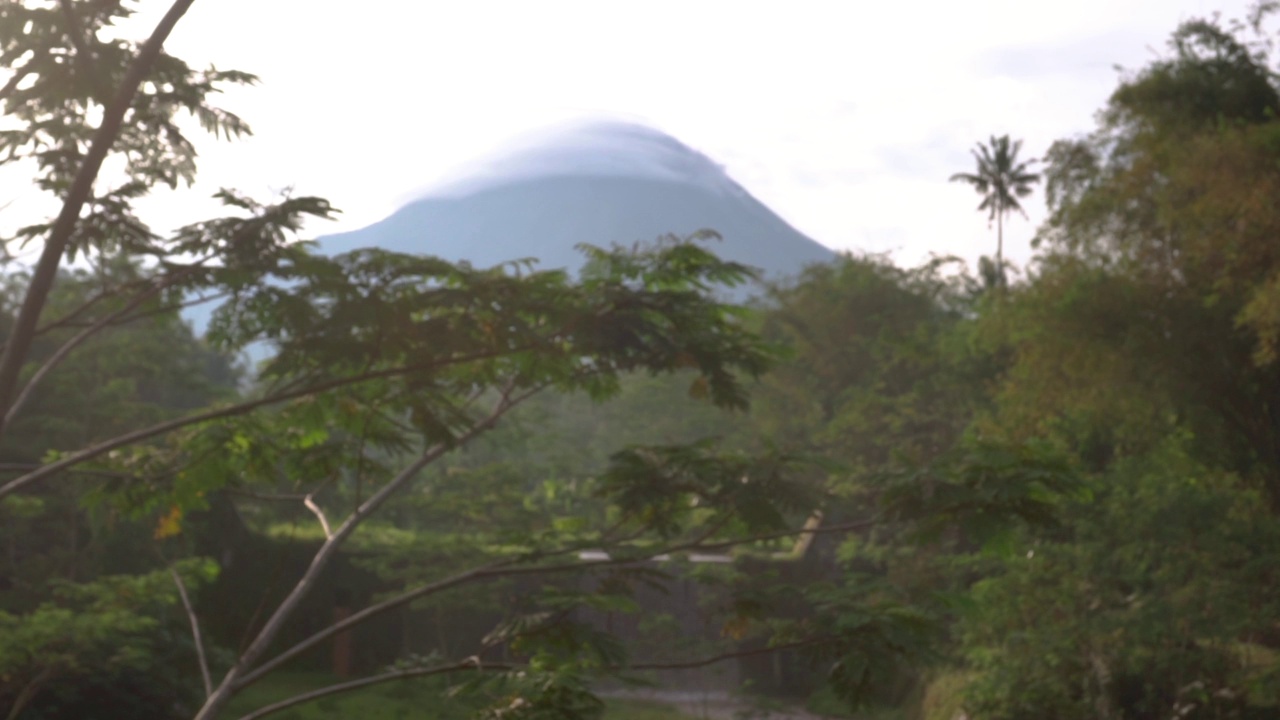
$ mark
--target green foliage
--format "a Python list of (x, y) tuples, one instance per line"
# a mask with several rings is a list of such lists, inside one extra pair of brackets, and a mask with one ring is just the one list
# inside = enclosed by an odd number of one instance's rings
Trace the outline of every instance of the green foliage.
[(1275, 75), (1267, 67), (1268, 58), (1263, 44), (1243, 41), (1237, 33), (1245, 28), (1225, 29), (1217, 21), (1188, 20), (1174, 32), (1168, 43), (1173, 56), (1155, 61), (1126, 79), (1111, 97), (1106, 122), (1113, 125), (1132, 125), (1136, 131), (1175, 135), (1212, 128), (1222, 123), (1261, 123), (1275, 120), (1280, 109), (1280, 95), (1275, 84)]
[(1175, 443), (1146, 457), (1127, 460), (1097, 480), (1097, 499), (1071, 512), (1070, 534), (1022, 539), (1027, 551), (1006, 561), (1003, 573), (978, 583), (972, 615), (965, 620), (966, 645), (979, 675), (971, 685), (966, 707), (986, 718), (1020, 717), (1052, 708), (1054, 717), (1149, 717), (1165, 708), (1184, 707), (1188, 717), (1221, 717), (1240, 710), (1252, 680), (1232, 646), (1235, 638), (1274, 622), (1280, 607), (1275, 602), (1280, 535), (1255, 495), (1241, 491), (1237, 479), (1198, 465)]
[(1021, 445), (979, 440), (965, 442), (933, 464), (918, 470), (885, 475), (881, 483), (880, 499), (886, 519), (913, 524), (913, 537), (935, 541), (944, 530), (957, 529), (978, 546), (994, 547), (1006, 543), (1020, 520), (1025, 525), (1044, 527), (1056, 524), (1061, 499), (1081, 492), (1080, 484), (1063, 454), (1042, 443)]
[[(178, 590), (167, 569), (137, 576), (106, 576), (88, 583), (51, 582), (51, 599), (29, 612), (16, 615), (0, 611), (0, 700), (28, 706), (28, 714), (21, 717), (44, 718), (71, 717), (93, 694), (91, 688), (100, 687), (94, 711), (110, 713), (112, 717), (156, 717), (155, 712), (170, 716), (176, 709), (163, 705), (176, 698), (189, 705), (194, 699), (189, 676), (174, 677), (165, 664), (176, 662), (194, 668), (194, 651), (183, 642), (178, 645), (192, 655), (182, 658), (171, 657), (174, 631), (183, 634), (185, 619), (164, 620), (167, 610), (177, 603)], [(215, 578), (218, 566), (207, 559), (194, 558), (177, 563), (174, 568), (192, 588)], [(149, 676), (160, 705), (145, 704), (114, 691), (105, 694), (102, 689), (115, 683), (134, 684), (140, 676)], [(115, 697), (124, 704), (112, 704), (107, 697)]]
[[(1277, 86), (1261, 44), (1243, 41), (1243, 28), (1192, 20), (1176, 31), (1171, 55), (1125, 77), (1090, 137), (1056, 143), (1049, 153), (1046, 188), (1052, 216), (1037, 238), (1043, 251), (1028, 281), (985, 309), (976, 337), (1010, 361), (996, 388), (996, 408), (974, 426), (985, 436), (1018, 443), (1040, 442), (1071, 458), (1089, 492), (1064, 494), (1052, 507), (1060, 522), (1012, 530), (1002, 554), (959, 566), (975, 581), (967, 602), (958, 605), (965, 713), (980, 718), (1047, 717), (1051, 718), (1246, 717), (1272, 712), (1272, 676), (1245, 660), (1240, 643), (1262, 635), (1274, 643), (1277, 457), (1273, 449), (1277, 373), (1270, 348), (1270, 293), (1277, 266), (1269, 242), (1280, 218), (1268, 196), (1275, 191)], [(954, 708), (954, 688), (935, 704)]]
[[(468, 621), (485, 627), (415, 648), (406, 636), (396, 668), (467, 672), (361, 690), (288, 709), (283, 717), (404, 717), (432, 706), (441, 718), (610, 718), (609, 707), (592, 693), (603, 677), (740, 653), (746, 660), (777, 652), (778, 688), (807, 693), (820, 687), (847, 706), (880, 709), (918, 694), (924, 715), (973, 718), (1230, 718), (1265, 711), (1279, 698), (1275, 628), (1280, 627), (1280, 97), (1265, 46), (1243, 39), (1243, 28), (1187, 22), (1172, 37), (1172, 54), (1124, 77), (1093, 134), (1053, 145), (1045, 175), (1051, 218), (1037, 238), (1041, 253), (1024, 282), (1005, 288), (1002, 243), (972, 278), (943, 259), (906, 271), (875, 257), (848, 257), (772, 289), (750, 310), (719, 301), (714, 293), (751, 278), (750, 269), (716, 258), (712, 231), (628, 248), (583, 247), (587, 268), (576, 278), (526, 261), (488, 268), (366, 248), (333, 257), (294, 240), (308, 222), (337, 211), (312, 196), (262, 203), (232, 190), (220, 191), (225, 216), (193, 222), (162, 238), (134, 215), (133, 204), (157, 186), (192, 181), (196, 156), (178, 118), (189, 113), (210, 133), (231, 137), (249, 131), (236, 117), (207, 104), (225, 86), (253, 82), (252, 75), (210, 69), (201, 73), (163, 54), (135, 100), (115, 154), (122, 171), (115, 184), (98, 183), (68, 253), (79, 269), (63, 273), (48, 303), (23, 378), (36, 372), (84, 330), (99, 329), (42, 380), (9, 425), (0, 447), (5, 470), (27, 478), (0, 489), (0, 700), (26, 705), (33, 719), (82, 715), (90, 694), (115, 693), (114, 716), (190, 713), (197, 672), (164, 557), (198, 557), (210, 545), (238, 602), (257, 605), (242, 614), (262, 641), (220, 627), (214, 642), (252, 650), (235, 672), (269, 663), (277, 647), (325, 625), (330, 593), (350, 589), (313, 576), (300, 585), (297, 609), (268, 620), (289, 576), (267, 589), (237, 586), (237, 554), (285, 545), (321, 571), (371, 579), (352, 604), (431, 614), (438, 631)], [(12, 2), (0, 9), (0, 59), (13, 81), (1, 93), (0, 163), (35, 162), (37, 187), (61, 196), (77, 173), (94, 120), (138, 51), (111, 27), (130, 13), (126, 3)], [(1019, 160), (1020, 143), (998, 136), (977, 147), (978, 170), (951, 178), (971, 184), (1000, 228), (1040, 177)], [(196, 295), (224, 300), (210, 325), (212, 349), (190, 336), (175, 308)], [(266, 343), (275, 353), (238, 393), (228, 354)], [(1, 293), (0, 335), (7, 335), (28, 285), (22, 272), (10, 273)], [(245, 689), (243, 712), (334, 679)], [(697, 607), (649, 611), (650, 597), (697, 579)], [(179, 561), (193, 589), (218, 569), (209, 561)], [(126, 703), (145, 677), (164, 692)], [(16, 240), (41, 239), (49, 223), (19, 230)], [(689, 563), (691, 554), (718, 553), (713, 565)], [(215, 672), (236, 661), (213, 650)]]
[(991, 221), (1011, 211), (1023, 212), (1018, 199), (1030, 196), (1031, 185), (1039, 180), (1039, 175), (1029, 172), (1029, 162), (1018, 162), (1017, 158), (1021, 148), (1021, 141), (1012, 141), (1008, 135), (998, 137), (992, 136), (989, 143), (980, 143), (972, 152), (977, 162), (977, 173), (957, 173), (949, 178), (953, 181), (964, 181), (972, 186), (984, 198), (978, 209), (988, 211)]
[(898, 463), (925, 463), (951, 446), (966, 425), (979, 394), (982, 369), (976, 365), (963, 337), (963, 316), (968, 307), (967, 288), (941, 275), (947, 263), (940, 261), (912, 270), (901, 270), (878, 258), (847, 256), (830, 265), (813, 266), (792, 284), (775, 287), (761, 313), (762, 335), (788, 349), (787, 360), (757, 386), (753, 427), (761, 440), (844, 463), (853, 477)]
[(636, 518), (642, 525), (666, 537), (718, 515), (735, 518), (748, 535), (787, 528), (785, 513), (809, 513), (819, 504), (820, 496), (816, 489), (797, 482), (788, 470), (797, 463), (794, 458), (765, 456), (727, 455), (710, 452), (712, 445), (705, 442), (688, 446), (631, 448), (617, 453), (601, 478), (601, 493), (608, 496), (623, 518)]
[(858, 579), (851, 582), (818, 587), (806, 590), (816, 612), (815, 619), (831, 642), (816, 646), (812, 657), (826, 665), (826, 681), (836, 695), (853, 709), (860, 709), (895, 682), (903, 666), (918, 666), (928, 661), (938, 641), (940, 628), (937, 618), (919, 608), (886, 597), (868, 594), (865, 587), (852, 586)]
[(1273, 506), (1278, 495), (1273, 402), (1280, 379), (1274, 362), (1276, 261), (1272, 240), (1280, 223), (1272, 198), (1280, 184), (1276, 163), (1280, 125), (1273, 112), (1280, 94), (1262, 47), (1213, 22), (1190, 21), (1173, 35), (1173, 55), (1125, 78), (1102, 115), (1099, 129), (1088, 137), (1059, 143), (1051, 150), (1047, 175), (1052, 218), (1038, 236), (1044, 252), (1034, 281), (1012, 298), (1002, 330), (1015, 361), (1003, 393), (1004, 425), (1013, 432), (1049, 434), (1103, 463), (1111, 456), (1145, 452), (1178, 426), (1192, 433), (1200, 459), (1220, 464), (1266, 487)]
[[(128, 3), (69, 0), (65, 2), (10, 2), (0, 7), (0, 65), (10, 70), (0, 103), (8, 123), (0, 136), (0, 164), (35, 161), (35, 186), (58, 197), (69, 189), (85, 155), (99, 117), (112, 101), (142, 43), (119, 38), (113, 27), (133, 14)], [(180, 113), (193, 117), (206, 132), (231, 138), (250, 133), (248, 126), (238, 117), (207, 102), (225, 86), (255, 83), (257, 78), (247, 73), (215, 69), (197, 70), (162, 52), (130, 104), (129, 117), (112, 149), (122, 168), (117, 183), (98, 186), (68, 247), (69, 258), (94, 251), (131, 256), (164, 254), (163, 245), (133, 210), (133, 202), (157, 185), (175, 186), (194, 181), (196, 150), (176, 118)], [(43, 222), (20, 230), (16, 236), (24, 242), (44, 235), (52, 225)]]

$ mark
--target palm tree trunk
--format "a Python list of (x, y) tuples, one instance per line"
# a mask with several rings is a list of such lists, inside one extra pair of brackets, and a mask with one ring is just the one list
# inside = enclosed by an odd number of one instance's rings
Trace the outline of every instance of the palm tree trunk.
[(1003, 236), (1003, 211), (997, 212), (997, 224), (998, 238), (996, 262), (999, 283), (1002, 288), (1005, 284), (1005, 272), (1002, 258)]

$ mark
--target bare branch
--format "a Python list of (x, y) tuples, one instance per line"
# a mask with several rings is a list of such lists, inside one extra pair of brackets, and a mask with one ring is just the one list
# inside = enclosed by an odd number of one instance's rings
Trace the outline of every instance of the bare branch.
[[(525, 669), (529, 666), (504, 663), (484, 663), (475, 656), (450, 665), (427, 668), (407, 668), (329, 686), (297, 695), (261, 708), (243, 716), (238, 720), (255, 720), (303, 703), (329, 696), (384, 683), (408, 679), (469, 671), (486, 672), (509, 672)], [(684, 670), (701, 668), (728, 660), (738, 659), (815, 646), (831, 642), (831, 637), (815, 637), (789, 643), (724, 653), (688, 661), (673, 663), (647, 663), (601, 668), (605, 671), (633, 671)]]
[(205, 690), (206, 698), (213, 693), (212, 681), (202, 638), (199, 621), (181, 577), (171, 566), (169, 572), (177, 587), (181, 601), (186, 612), (190, 623), (194, 642)]
[[(488, 415), (450, 443), (437, 445), (425, 452), (372, 495), (351, 514), (326, 541), (315, 555), (310, 565), (293, 589), (277, 607), (263, 627), (197, 714), (195, 720), (207, 720), (216, 716), (226, 702), (235, 691), (238, 677), (263, 654), (302, 600), (311, 591), (320, 575), (325, 570), (344, 542), (367, 517), (383, 505), (390, 497), (407, 484), (424, 468), (457, 446), (465, 443), (491, 428), (501, 416), (517, 405), (519, 401), (505, 397), (496, 404)], [(520, 401), (531, 396), (531, 392), (521, 396)]]
[(505, 560), (470, 570), (418, 588), (364, 609), (316, 633), (235, 681), (234, 689), (239, 690), (257, 681), (267, 674), (310, 648), (351, 627), (390, 610), (413, 601), (481, 578), (502, 576), (492, 571), (514, 564), (515, 560)]
[(808, 522), (803, 528), (706, 545), (705, 540), (721, 529), (726, 519), (703, 530), (694, 538), (685, 542), (661, 546), (641, 554), (552, 565), (531, 565), (516, 567), (517, 563), (532, 562), (584, 549), (576, 546), (524, 557), (507, 559), (469, 570), (405, 592), (364, 609), (314, 634), (244, 675), (236, 682), (235, 689), (239, 690), (257, 681), (270, 672), (306, 651), (343, 631), (410, 602), (479, 580), (529, 575), (588, 571), (606, 567), (627, 565), (654, 559), (659, 556), (683, 552), (721, 550), (761, 541), (790, 537), (800, 537), (865, 529), (877, 521), (869, 520), (825, 527), (812, 527)]
[(321, 508), (313, 501), (314, 492), (306, 495), (303, 499), (303, 503), (318, 519), (322, 527), (326, 540), (330, 540), (334, 537), (326, 516)]
[(146, 280), (142, 279), (124, 283), (114, 287), (107, 287), (92, 295), (79, 306), (70, 311), (60, 318), (44, 325), (38, 326), (34, 335), (39, 336), (64, 326), (71, 326), (82, 327), (90, 323), (82, 322), (76, 324), (75, 319), (88, 311), (98, 304), (121, 293), (125, 289), (134, 286), (145, 284)]
[[(68, 470), (67, 473), (118, 479), (136, 479), (138, 476), (132, 474), (103, 470)], [(43, 466), (39, 463), (0, 463), (0, 472), (29, 472), (38, 469)]]
[(34, 678), (25, 685), (14, 700), (14, 704), (6, 716), (6, 720), (16, 720), (21, 716), (22, 712), (34, 697), (44, 683), (50, 679), (54, 673), (53, 665), (48, 665)]
[(505, 664), (483, 664), (474, 659), (468, 659), (452, 665), (430, 668), (410, 668), (346, 682), (329, 686), (288, 698), (256, 710), (249, 714), (243, 716), (238, 720), (255, 720), (299, 704), (324, 697), (391, 681), (405, 679), (453, 673), (468, 670), (499, 672), (517, 669), (521, 666)]
[[(107, 155), (122, 129), (124, 119), (143, 80), (151, 70), (168, 36), (194, 0), (176, 0), (140, 50), (110, 105), (105, 108), (102, 121), (95, 133), (85, 158), (64, 201), (61, 211), (46, 241), (0, 361), (0, 412), (6, 417), (14, 397), (21, 368), (28, 356), (37, 324), (42, 313), (67, 246), (79, 220), (80, 213), (91, 193), (94, 182)], [(0, 435), (5, 427), (0, 422)]]
[(231, 296), (231, 292), (227, 291), (200, 296), (174, 304), (161, 306), (121, 318), (110, 324), (114, 326), (126, 325), (148, 317), (174, 312), (178, 312), (187, 308), (196, 306)]
[(4, 426), (12, 423), (19, 411), (42, 380), (80, 345), (120, 318), (126, 315), (158, 294), (178, 278), (174, 278), (170, 281), (153, 284), (151, 288), (139, 294), (119, 310), (104, 317), (85, 328), (71, 338), (46, 360), (24, 386), (16, 398), (9, 407), (3, 421)]
[[(135, 314), (115, 319), (107, 325), (113, 327), (127, 325), (146, 318), (167, 313), (175, 312), (231, 296), (232, 292), (224, 291), (196, 297), (177, 303), (161, 305)], [(78, 328), (88, 327), (91, 323), (85, 322), (75, 322), (74, 317), (80, 314), (91, 305), (113, 293), (108, 293), (90, 302), (63, 318), (40, 328), (35, 332), (38, 336), (61, 327)]]

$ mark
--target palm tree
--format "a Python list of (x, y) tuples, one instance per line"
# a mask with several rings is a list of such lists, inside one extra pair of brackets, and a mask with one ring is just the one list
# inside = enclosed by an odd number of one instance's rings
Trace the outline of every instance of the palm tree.
[(1016, 211), (1027, 217), (1018, 199), (1027, 197), (1032, 191), (1031, 185), (1040, 180), (1040, 174), (1028, 172), (1029, 165), (1037, 161), (1018, 162), (1018, 154), (1023, 141), (1012, 142), (1008, 134), (1001, 137), (991, 136), (989, 144), (980, 143), (971, 151), (977, 161), (977, 173), (955, 173), (949, 180), (968, 182), (984, 199), (977, 209), (989, 211), (989, 220), (996, 220), (998, 240), (996, 266), (1003, 281), (1004, 267), (1002, 258), (1003, 244), (1003, 216), (1012, 211)]

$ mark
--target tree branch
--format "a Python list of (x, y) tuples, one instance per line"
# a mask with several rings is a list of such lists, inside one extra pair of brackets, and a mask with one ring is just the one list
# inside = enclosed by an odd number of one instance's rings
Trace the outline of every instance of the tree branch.
[(485, 577), (495, 577), (490, 571), (513, 564), (516, 560), (506, 560), (473, 569), (418, 588), (364, 609), (314, 634), (236, 680), (234, 686), (237, 691), (256, 682), (269, 673), (310, 648), (351, 627), (390, 610), (409, 603), (416, 599), (434, 594)]
[[(38, 321), (42, 313), (67, 246), (79, 220), (80, 212), (91, 194), (94, 182), (109, 151), (122, 129), (124, 118), (132, 104), (141, 83), (150, 72), (168, 35), (195, 0), (175, 0), (139, 52), (110, 105), (105, 108), (102, 121), (94, 135), (90, 147), (65, 199), (60, 213), (46, 241), (0, 361), (0, 413), (7, 417), (12, 403), (21, 369), (28, 356)], [(0, 420), (0, 437), (5, 426)]]
[(243, 689), (292, 659), (343, 631), (384, 613), (422, 598), (476, 581), (525, 575), (588, 571), (605, 567), (631, 564), (678, 552), (721, 550), (756, 542), (787, 537), (808, 536), (860, 530), (875, 524), (875, 519), (824, 527), (806, 526), (802, 528), (706, 545), (705, 540), (720, 529), (720, 524), (713, 525), (692, 540), (652, 549), (640, 555), (539, 566), (512, 567), (517, 563), (536, 561), (584, 549), (580, 547), (564, 548), (530, 557), (513, 558), (478, 567), (405, 592), (364, 609), (319, 631), (242, 676), (235, 684), (235, 690)]
[(113, 438), (72, 453), (57, 461), (45, 465), (0, 486), (0, 500), (29, 484), (119, 448), (149, 439), (193, 424), (247, 414), (263, 407), (332, 390), (430, 368), (438, 368), (497, 357), (504, 354), (519, 352), (530, 348), (510, 348), (503, 350), (450, 358), (437, 362), (400, 366), (326, 381), (284, 392), (167, 421)]
[(305, 495), (303, 499), (303, 504), (318, 518), (327, 541), (333, 539), (333, 534), (326, 516), (323, 511), (313, 500), (314, 492)]
[(39, 674), (25, 685), (14, 700), (14, 704), (6, 716), (6, 720), (17, 720), (25, 708), (35, 696), (41, 685), (49, 679), (54, 673), (53, 665), (48, 665)]
[(522, 666), (503, 664), (482, 664), (476, 659), (468, 659), (452, 665), (432, 668), (409, 668), (337, 684), (300, 694), (261, 708), (239, 718), (239, 720), (255, 720), (299, 704), (331, 695), (350, 691), (395, 680), (446, 674), (473, 669), (477, 671), (505, 671), (517, 669)]
[[(329, 686), (297, 695), (261, 708), (239, 718), (239, 720), (256, 720), (297, 705), (321, 698), (388, 682), (474, 670), (478, 672), (507, 672), (527, 669), (528, 666), (503, 663), (484, 664), (475, 656), (450, 665), (427, 668), (407, 668)], [(728, 660), (744, 658), (820, 645), (833, 640), (827, 637), (816, 637), (789, 643), (746, 650), (733, 651), (688, 661), (673, 663), (648, 663), (601, 668), (606, 672), (680, 670), (696, 669)]]
[[(101, 470), (69, 470), (66, 472), (89, 476), (93, 476), (120, 479), (136, 479), (139, 477), (133, 474)], [(29, 472), (41, 468), (43, 464), (37, 463), (0, 463), (0, 472)]]
[(310, 565), (293, 589), (277, 607), (256, 637), (245, 650), (198, 713), (195, 720), (208, 720), (215, 717), (236, 689), (238, 677), (264, 653), (304, 597), (311, 591), (317, 580), (345, 541), (366, 518), (380, 507), (395, 493), (407, 484), (424, 468), (457, 446), (465, 443), (491, 428), (499, 418), (520, 402), (532, 395), (532, 391), (513, 401), (506, 393), (489, 414), (452, 442), (439, 444), (428, 450), (384, 485), (352, 513), (326, 541), (315, 555)]
[(65, 343), (51, 356), (47, 359), (27, 382), (9, 407), (0, 426), (6, 426), (13, 422), (19, 411), (42, 380), (81, 344), (120, 318), (125, 316), (167, 287), (172, 281), (164, 281), (153, 285), (135, 297), (121, 309), (104, 317), (80, 331)]
[(199, 621), (180, 575), (170, 565), (169, 572), (177, 587), (181, 601), (186, 612), (190, 623), (194, 642), (205, 691), (206, 698), (213, 693), (211, 676), (202, 638)]

